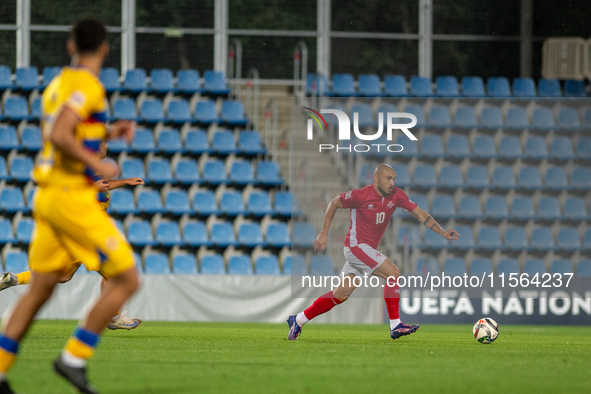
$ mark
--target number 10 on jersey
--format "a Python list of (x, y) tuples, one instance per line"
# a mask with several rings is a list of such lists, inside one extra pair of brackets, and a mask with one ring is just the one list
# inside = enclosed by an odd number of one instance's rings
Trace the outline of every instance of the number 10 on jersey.
[(385, 218), (385, 212), (378, 212), (376, 215), (376, 224), (379, 224), (384, 222)]

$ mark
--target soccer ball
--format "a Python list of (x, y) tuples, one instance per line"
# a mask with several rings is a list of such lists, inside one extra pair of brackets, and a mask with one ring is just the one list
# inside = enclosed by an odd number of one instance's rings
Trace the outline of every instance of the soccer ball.
[(497, 323), (493, 319), (485, 317), (481, 319), (474, 325), (473, 330), (473, 335), (476, 340), (481, 343), (486, 344), (494, 342), (497, 338), (499, 334), (499, 327)]

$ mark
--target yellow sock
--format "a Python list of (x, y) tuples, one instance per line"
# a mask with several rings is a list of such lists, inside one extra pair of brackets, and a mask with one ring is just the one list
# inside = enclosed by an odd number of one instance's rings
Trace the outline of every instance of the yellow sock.
[(9, 371), (12, 366), (15, 362), (18, 349), (18, 342), (8, 337), (4, 336), (0, 336), (0, 373), (4, 374)]
[(32, 275), (31, 271), (26, 271), (15, 275), (18, 277), (18, 285), (23, 285), (32, 283), (31, 282)]

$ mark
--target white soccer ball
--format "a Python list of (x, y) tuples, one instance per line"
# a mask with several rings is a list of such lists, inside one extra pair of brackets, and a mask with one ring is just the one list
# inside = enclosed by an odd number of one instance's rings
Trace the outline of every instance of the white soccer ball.
[(473, 328), (473, 335), (476, 340), (481, 343), (486, 344), (494, 342), (497, 338), (499, 334), (499, 326), (494, 320), (490, 318), (485, 317), (476, 322)]

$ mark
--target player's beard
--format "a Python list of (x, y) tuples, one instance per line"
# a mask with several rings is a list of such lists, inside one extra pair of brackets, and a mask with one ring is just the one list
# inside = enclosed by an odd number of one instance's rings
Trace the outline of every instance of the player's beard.
[(385, 189), (385, 190), (381, 187), (378, 184), (378, 189), (383, 196), (387, 196), (391, 194), (391, 190)]

